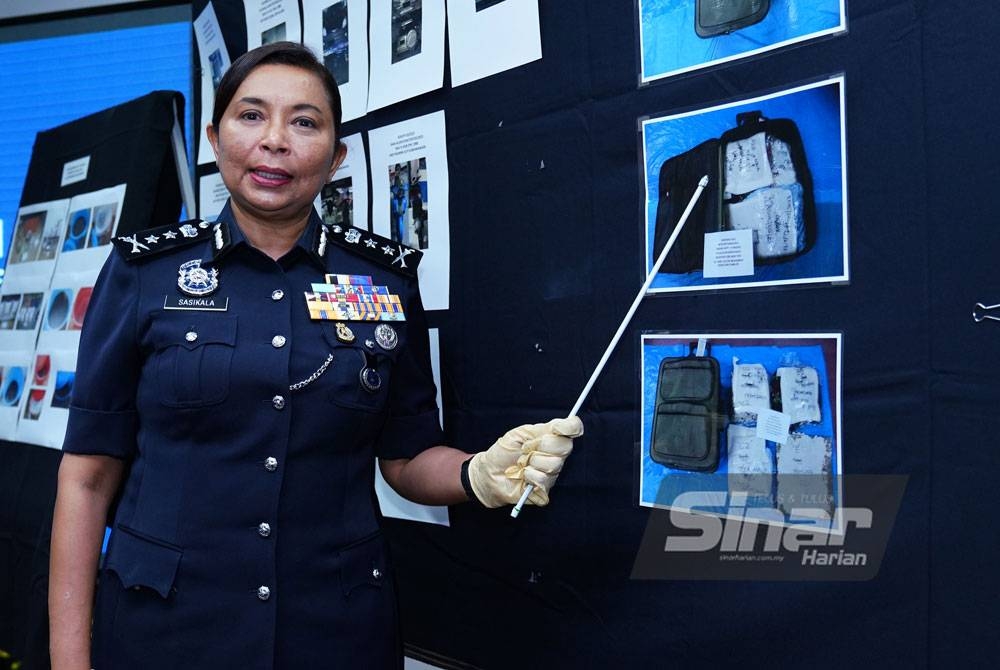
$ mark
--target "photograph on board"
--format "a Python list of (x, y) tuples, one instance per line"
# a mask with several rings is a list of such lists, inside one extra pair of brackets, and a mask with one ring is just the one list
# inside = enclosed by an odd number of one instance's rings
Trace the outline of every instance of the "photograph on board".
[(835, 77), (758, 97), (641, 121), (642, 165), (646, 195), (643, 226), (645, 241), (645, 276), (671, 238), (703, 176), (708, 182), (674, 241), (650, 288), (652, 292), (684, 291), (820, 283), (846, 282), (849, 278), (847, 224), (846, 166), (843, 77)]
[(837, 333), (739, 334), (705, 333), (644, 333), (641, 338), (641, 396), (640, 505), (667, 508), (685, 492), (721, 489), (746, 496), (746, 507), (760, 509), (764, 518), (787, 517), (793, 507), (807, 496), (823, 514), (832, 515), (837, 502), (836, 478), (842, 474), (841, 417), (841, 335)]
[(845, 0), (638, 0), (638, 11), (640, 50), (640, 83), (647, 83), (675, 75), (756, 55), (808, 40), (844, 32), (846, 28)]

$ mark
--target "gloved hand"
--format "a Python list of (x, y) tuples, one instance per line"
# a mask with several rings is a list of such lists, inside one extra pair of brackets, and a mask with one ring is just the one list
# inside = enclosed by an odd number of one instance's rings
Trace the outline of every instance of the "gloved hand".
[(548, 492), (557, 479), (565, 460), (572, 451), (572, 439), (583, 434), (583, 424), (577, 416), (562, 419), (554, 419), (545, 424), (523, 425), (509, 431), (495, 442), (488, 450), (478, 453), (470, 460), (468, 470), (470, 484), (477, 498), (487, 507), (493, 508), (517, 503), (528, 483), (535, 488), (528, 498), (528, 503), (541, 506), (547, 505), (549, 501)]

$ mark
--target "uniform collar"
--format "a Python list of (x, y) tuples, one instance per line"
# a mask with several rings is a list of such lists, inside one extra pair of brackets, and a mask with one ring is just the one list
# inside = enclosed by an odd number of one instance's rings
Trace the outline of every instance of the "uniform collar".
[[(217, 262), (241, 245), (249, 245), (247, 238), (235, 220), (232, 212), (231, 203), (228, 201), (213, 226), (213, 235), (202, 259), (203, 264), (211, 264)], [(329, 230), (313, 207), (306, 227), (296, 243), (301, 252), (321, 269), (326, 269), (325, 258), (326, 252), (329, 245), (328, 240)]]

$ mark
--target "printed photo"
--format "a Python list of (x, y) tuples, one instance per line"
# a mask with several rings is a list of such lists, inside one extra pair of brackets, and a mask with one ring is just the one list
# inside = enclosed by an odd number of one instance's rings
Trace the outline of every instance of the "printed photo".
[(62, 234), (61, 226), (61, 222), (57, 216), (49, 216), (47, 219), (43, 230), (38, 260), (51, 260), (55, 258), (58, 252)]
[(642, 121), (643, 171), (646, 187), (644, 275), (649, 272), (672, 236), (701, 179), (707, 176), (707, 185), (669, 250), (650, 289), (656, 292), (841, 282), (849, 280), (844, 102), (844, 78), (838, 77), (763, 96), (694, 111)]
[(45, 388), (32, 388), (30, 391), (28, 401), (25, 406), (23, 418), (29, 420), (38, 420), (41, 415), (44, 404), (46, 393)]
[(641, 401), (640, 506), (669, 507), (683, 492), (720, 490), (746, 500), (747, 515), (758, 509), (760, 518), (788, 520), (792, 500), (812, 499), (814, 509), (831, 516), (838, 498), (833, 483), (841, 473), (841, 337), (839, 333), (802, 333), (782, 334), (644, 333), (641, 339)]
[(272, 43), (286, 40), (286, 23), (282, 22), (269, 29), (266, 30), (261, 33), (261, 45), (266, 45)]
[(223, 75), (225, 67), (222, 54), (220, 49), (215, 49), (209, 54), (208, 58), (211, 68), (213, 90), (217, 89)]
[(391, 24), (392, 28), (392, 64), (421, 53), (422, 9), (422, 0), (392, 0)]
[(340, 86), (349, 83), (349, 48), (348, 9), (347, 0), (339, 0), (325, 8), (322, 13), (323, 35), (323, 55), (324, 63)]
[(58, 288), (51, 291), (43, 325), (43, 330), (65, 330), (69, 324), (74, 297), (72, 289), (62, 288)]
[(475, 0), (475, 8), (477, 12), (481, 11), (488, 8), (501, 3), (506, 0)]
[(12, 238), (11, 248), (8, 262), (12, 264), (30, 262), (38, 259), (41, 246), (47, 212), (43, 211), (24, 215), (20, 217)]
[(76, 293), (72, 308), (70, 319), (67, 330), (78, 330), (82, 329), (85, 315), (87, 311), (93, 290), (93, 286), (86, 286), (80, 288)]
[(36, 386), (45, 386), (48, 384), (51, 367), (51, 356), (47, 354), (40, 354), (36, 356), (33, 384)]
[(336, 225), (353, 226), (353, 198), (352, 177), (347, 176), (324, 185), (321, 193), (322, 213), (324, 222), (330, 225)]
[(68, 409), (70, 403), (75, 376), (75, 371), (57, 371), (55, 381), (51, 406), (55, 408), (61, 408)]
[(0, 382), (0, 405), (7, 407), (16, 407), (18, 406), (26, 384), (26, 368), (22, 366), (7, 366), (2, 369), (2, 382)]
[(41, 312), (43, 293), (27, 293), (23, 295), (18, 311), (14, 328), (17, 330), (33, 330), (37, 327)]
[(0, 330), (13, 330), (21, 300), (21, 294), (8, 294), (0, 297)]
[(389, 166), (390, 202), (390, 227), (391, 237), (394, 241), (423, 250), (428, 248), (428, 214), (427, 161), (424, 157)]
[(727, 0), (639, 0), (640, 82), (647, 83), (671, 76), (763, 53), (807, 40), (844, 32), (846, 28), (845, 0)]
[(91, 208), (86, 208), (71, 213), (68, 219), (67, 226), (67, 233), (63, 245), (63, 251), (66, 252), (85, 248), (90, 228), (90, 224), (92, 212)]
[(92, 224), (88, 240), (87, 247), (95, 247), (110, 244), (116, 227), (117, 203), (110, 203), (94, 207), (92, 215)]

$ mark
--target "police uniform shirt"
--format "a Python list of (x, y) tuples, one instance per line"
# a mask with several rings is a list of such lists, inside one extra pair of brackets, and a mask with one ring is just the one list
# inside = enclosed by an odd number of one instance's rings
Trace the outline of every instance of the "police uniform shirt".
[[(348, 236), (360, 249), (385, 248), (384, 262), (350, 248), (313, 213), (296, 247), (276, 262), (249, 245), (227, 205), (215, 229), (202, 221), (196, 242), (181, 245), (177, 234), (163, 240), (163, 231), (126, 238), (136, 259), (112, 253), (97, 283), (84, 327), (64, 452), (113, 456), (130, 463), (95, 603), (93, 658), (96, 668), (202, 668), (393, 667), (399, 658), (394, 596), (378, 525), (373, 488), (374, 458), (408, 458), (442, 441), (429, 358), (427, 329), (415, 277), (394, 271), (406, 263), (406, 249), (363, 231)], [(406, 321), (392, 321), (396, 342), (375, 336), (376, 321), (347, 322), (354, 339), (348, 342), (334, 321), (311, 321), (304, 293), (329, 273), (367, 276), (401, 298)], [(180, 291), (181, 265), (193, 261), (219, 284), (208, 296), (192, 297)]]

